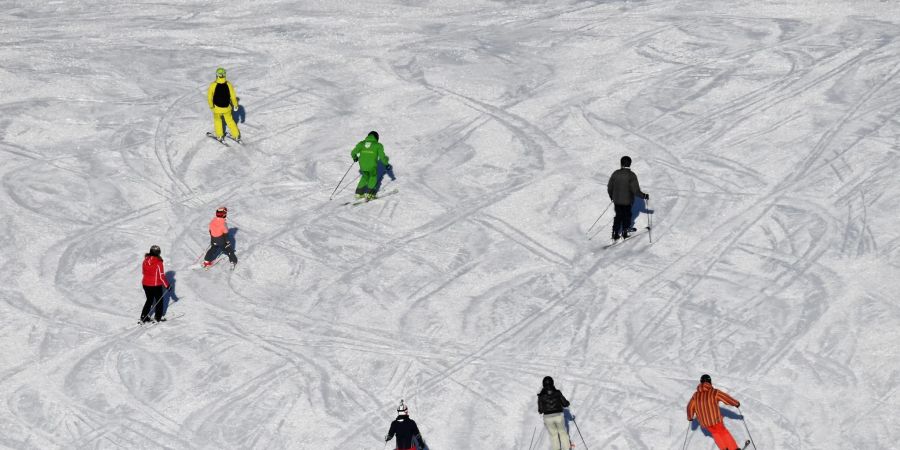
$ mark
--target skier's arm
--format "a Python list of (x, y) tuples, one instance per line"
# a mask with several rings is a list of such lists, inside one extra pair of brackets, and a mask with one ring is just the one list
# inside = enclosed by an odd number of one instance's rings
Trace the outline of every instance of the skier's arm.
[(632, 189), (633, 196), (637, 196), (643, 198), (648, 198), (647, 194), (643, 193), (641, 190), (638, 179), (636, 175), (633, 175), (631, 186), (631, 191)]
[(160, 278), (163, 283), (164, 287), (169, 290), (169, 283), (165, 275), (165, 272), (164, 265), (161, 261), (158, 266), (158, 273)]
[(565, 398), (561, 391), (559, 391), (560, 399), (561, 397), (562, 405), (565, 407), (569, 407), (570, 405), (569, 401)]
[(395, 427), (395, 422), (392, 422), (387, 435), (385, 437), (385, 442), (386, 442), (393, 438), (396, 432)]
[(210, 109), (214, 108), (213, 102), (213, 98), (216, 85), (215, 81), (209, 86), (208, 93), (208, 104)]
[(541, 401), (540, 394), (538, 394), (537, 399), (538, 408), (538, 412), (541, 414), (543, 414), (542, 405)]
[(693, 395), (687, 406), (687, 419), (688, 421), (692, 421), (696, 413), (695, 414), (696, 401), (696, 397), (694, 396)]
[(735, 407), (739, 407), (741, 403), (729, 395), (721, 391), (717, 391), (717, 395), (716, 396), (717, 400), (721, 401), (727, 404)]
[(360, 152), (361, 154), (361, 149), (360, 145), (356, 145), (351, 151), (351, 158), (352, 158), (354, 162), (358, 161), (359, 157)]
[(233, 86), (229, 81), (226, 81), (227, 84), (230, 92), (230, 98), (231, 104), (233, 108), (237, 108), (238, 106), (238, 102), (236, 94), (236, 91)]
[(610, 178), (608, 182), (607, 188), (609, 197), (611, 201), (613, 198), (613, 187), (614, 173)]
[(379, 155), (381, 159), (385, 166), (389, 165), (389, 158), (384, 151), (383, 146), (379, 149)]

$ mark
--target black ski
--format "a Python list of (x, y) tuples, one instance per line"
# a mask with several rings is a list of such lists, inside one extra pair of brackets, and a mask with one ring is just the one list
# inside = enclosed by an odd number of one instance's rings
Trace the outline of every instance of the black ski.
[(602, 249), (607, 249), (623, 242), (632, 240), (636, 236), (643, 234), (645, 232), (650, 230), (650, 227), (644, 227), (635, 232), (631, 233), (628, 238), (623, 238), (615, 240), (608, 244), (602, 247)]

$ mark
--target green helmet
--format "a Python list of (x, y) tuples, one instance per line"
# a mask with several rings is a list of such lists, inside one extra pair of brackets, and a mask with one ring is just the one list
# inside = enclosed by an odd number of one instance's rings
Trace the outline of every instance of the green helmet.
[(216, 76), (219, 78), (225, 78), (226, 76), (226, 72), (224, 68), (220, 67), (216, 69)]

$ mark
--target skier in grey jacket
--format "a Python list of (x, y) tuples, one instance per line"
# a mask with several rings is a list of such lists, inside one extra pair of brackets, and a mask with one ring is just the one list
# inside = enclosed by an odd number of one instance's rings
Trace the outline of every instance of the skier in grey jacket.
[(645, 199), (649, 199), (649, 195), (641, 191), (637, 176), (631, 171), (630, 166), (632, 162), (630, 156), (623, 156), (620, 160), (621, 168), (613, 172), (609, 180), (607, 188), (610, 199), (615, 204), (615, 218), (613, 222), (612, 233), (612, 240), (617, 240), (620, 236), (627, 239), (631, 218), (632, 205), (635, 197), (640, 197)]

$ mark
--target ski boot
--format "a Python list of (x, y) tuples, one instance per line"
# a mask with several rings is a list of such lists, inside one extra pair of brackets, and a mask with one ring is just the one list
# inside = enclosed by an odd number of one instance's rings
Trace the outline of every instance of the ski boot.
[(616, 232), (612, 232), (611, 240), (616, 241), (620, 238), (620, 235)]
[(367, 202), (373, 200), (377, 198), (376, 194), (374, 193), (369, 193), (365, 195), (365, 198)]

